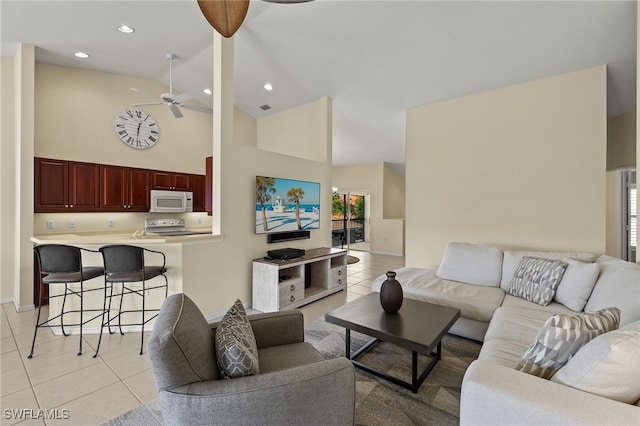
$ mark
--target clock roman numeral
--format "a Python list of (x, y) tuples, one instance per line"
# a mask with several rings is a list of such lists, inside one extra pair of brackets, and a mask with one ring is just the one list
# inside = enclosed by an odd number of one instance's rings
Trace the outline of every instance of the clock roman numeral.
[(118, 123), (117, 122), (116, 127), (123, 128), (125, 127), (124, 123)]
[(153, 142), (155, 142), (158, 140), (152, 136), (150, 136), (147, 138)]
[(124, 136), (128, 134), (126, 130), (122, 130), (117, 133), (120, 134), (122, 136)]
[(159, 132), (155, 130), (151, 130), (150, 133), (153, 134), (157, 135), (158, 133)]

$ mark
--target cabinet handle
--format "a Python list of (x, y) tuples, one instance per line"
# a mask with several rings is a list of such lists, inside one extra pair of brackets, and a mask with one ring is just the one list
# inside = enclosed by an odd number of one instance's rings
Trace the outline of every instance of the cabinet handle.
[(342, 280), (340, 279), (338, 279), (338, 284), (341, 285), (342, 284)]
[(338, 275), (341, 275), (342, 274), (342, 270), (338, 270)]
[(291, 295), (290, 300), (292, 302), (294, 302), (296, 300), (295, 297), (296, 296)]
[(295, 286), (293, 285), (290, 286), (290, 291), (295, 291)]
[(71, 205), (70, 204), (70, 208), (73, 208), (75, 206)]
[(66, 203), (65, 208), (69, 208), (69, 205), (67, 204)]

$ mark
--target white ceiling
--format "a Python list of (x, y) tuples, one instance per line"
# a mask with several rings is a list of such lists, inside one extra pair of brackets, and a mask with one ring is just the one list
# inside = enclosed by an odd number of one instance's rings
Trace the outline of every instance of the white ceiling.
[[(400, 170), (404, 168), (405, 109), (607, 63), (608, 67), (608, 113), (611, 117), (634, 109), (636, 102), (636, 1), (476, 1), (320, 0), (299, 4), (276, 4), (252, 0), (246, 20), (235, 36), (235, 104), (254, 118), (307, 103), (326, 95), (333, 98), (333, 156), (334, 166), (386, 160)], [(168, 85), (168, 64), (165, 53), (176, 53), (173, 76), (174, 90), (191, 93), (199, 103), (212, 107), (212, 99), (201, 90), (212, 85), (212, 29), (201, 14), (195, 0), (159, 1), (0, 1), (1, 56), (14, 56), (19, 42), (37, 46), (36, 61), (157, 79)], [(119, 33), (115, 28), (124, 23), (137, 29), (131, 36)], [(78, 60), (71, 55), (80, 49), (91, 54), (90, 60)], [(267, 93), (261, 86), (269, 80), (276, 89)], [(266, 113), (258, 108), (265, 103), (273, 108)], [(185, 109), (184, 114), (201, 114)]]

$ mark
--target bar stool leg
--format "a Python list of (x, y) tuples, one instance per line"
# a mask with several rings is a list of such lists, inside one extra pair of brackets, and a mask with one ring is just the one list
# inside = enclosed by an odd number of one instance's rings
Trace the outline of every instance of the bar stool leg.
[(81, 280), (80, 285), (80, 295), (79, 293), (80, 301), (80, 335), (79, 346), (79, 350), (77, 354), (78, 356), (82, 354), (82, 350), (83, 328), (83, 283)]
[(141, 338), (140, 355), (144, 354), (143, 353), (144, 336), (145, 316), (145, 282), (143, 279), (142, 284), (142, 319), (141, 324), (142, 322), (141, 331)]
[[(111, 308), (111, 304), (113, 296), (113, 291), (114, 283), (109, 283), (110, 287), (109, 304), (108, 310), (107, 313), (107, 322), (109, 333), (110, 334), (114, 334), (111, 330), (110, 324), (111, 320), (110, 316)], [(105, 286), (105, 303), (106, 301), (106, 284)]]
[[(96, 358), (98, 354), (101, 343), (102, 335), (105, 322), (104, 321), (104, 317), (106, 308), (107, 298), (107, 283), (105, 280), (104, 294), (103, 307), (100, 332), (98, 342), (95, 353), (92, 358)], [(111, 299), (109, 299), (109, 309), (110, 307)], [(112, 286), (111, 288), (111, 297), (112, 295)], [(109, 321), (109, 316), (108, 319)]]
[(63, 297), (63, 301), (61, 311), (60, 319), (61, 329), (64, 336), (68, 336), (64, 329), (64, 323), (63, 325), (64, 319), (64, 310), (66, 302), (66, 300), (68, 292), (68, 283), (65, 283), (65, 292)]
[(120, 299), (118, 315), (118, 324), (119, 330), (121, 335), (124, 335), (124, 332), (122, 330), (121, 324), (122, 312), (122, 306), (124, 293), (126, 288), (124, 282), (120, 284), (122, 285)]
[(32, 358), (36, 339), (38, 327), (40, 323), (40, 318), (43, 301), (44, 284), (41, 281), (40, 285), (39, 304), (39, 305), (34, 335), (30, 352), (28, 356), (29, 359)]

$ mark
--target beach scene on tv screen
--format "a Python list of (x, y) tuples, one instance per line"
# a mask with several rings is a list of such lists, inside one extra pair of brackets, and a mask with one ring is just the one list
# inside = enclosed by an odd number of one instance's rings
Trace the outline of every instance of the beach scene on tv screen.
[(256, 233), (286, 232), (291, 231), (316, 229), (320, 228), (320, 184), (311, 182), (279, 178), (256, 176)]

